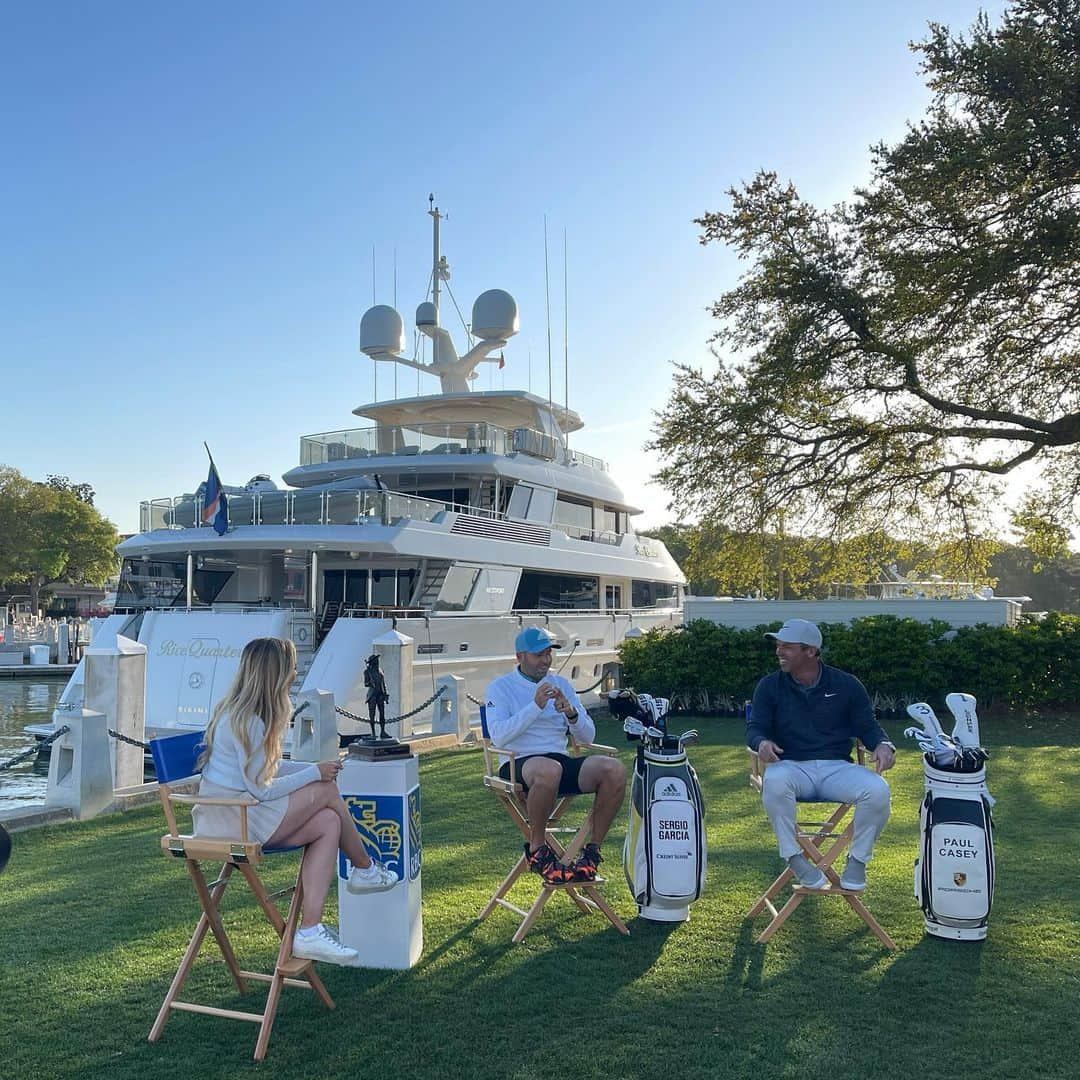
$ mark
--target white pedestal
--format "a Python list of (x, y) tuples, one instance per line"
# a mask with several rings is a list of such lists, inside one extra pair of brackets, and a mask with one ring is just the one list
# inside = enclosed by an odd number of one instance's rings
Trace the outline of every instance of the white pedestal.
[(345, 885), (352, 864), (341, 854), (338, 860), (339, 935), (344, 944), (359, 950), (362, 967), (405, 970), (419, 961), (423, 944), (421, 904), (421, 816), (417, 757), (412, 756), (368, 762), (347, 757), (337, 783), (369, 853), (398, 875), (399, 883), (391, 889), (380, 893), (350, 894)]

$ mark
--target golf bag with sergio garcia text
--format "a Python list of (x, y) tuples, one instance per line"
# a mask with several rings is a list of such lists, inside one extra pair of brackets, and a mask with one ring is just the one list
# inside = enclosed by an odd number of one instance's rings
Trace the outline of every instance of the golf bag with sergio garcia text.
[[(957, 718), (957, 729), (946, 743), (955, 746), (955, 761), (944, 765), (942, 752), (924, 754), (924, 795), (920, 815), (921, 853), (914, 866), (914, 892), (923, 912), (927, 933), (955, 940), (982, 940), (986, 937), (993, 896), (995, 872), (991, 809), (993, 802), (986, 785), (986, 752), (977, 746), (978, 732), (974, 698), (966, 694), (950, 694), (946, 702)], [(915, 717), (914, 709), (929, 710), (929, 706), (919, 704), (908, 711)], [(970, 731), (974, 724), (974, 742)]]
[(622, 721), (629, 740), (638, 742), (630, 799), (628, 824), (623, 856), (625, 877), (642, 917), (655, 921), (677, 922), (689, 919), (689, 905), (700, 896), (706, 875), (707, 863), (703, 821), (704, 805), (697, 777), (687, 758), (685, 747), (698, 739), (696, 730), (677, 737), (666, 734), (667, 701), (623, 690), (609, 693), (611, 712)]

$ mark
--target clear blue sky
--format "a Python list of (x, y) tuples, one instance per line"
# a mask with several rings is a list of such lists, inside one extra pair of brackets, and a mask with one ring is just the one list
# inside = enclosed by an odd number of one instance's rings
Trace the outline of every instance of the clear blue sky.
[[(568, 232), (570, 401), (588, 425), (574, 444), (608, 459), (630, 497), (646, 510), (638, 526), (668, 521), (665, 492), (645, 482), (657, 465), (641, 448), (670, 389), (673, 361), (708, 363), (709, 303), (738, 279), (738, 263), (722, 248), (699, 246), (693, 218), (725, 204), (724, 190), (766, 166), (795, 181), (804, 197), (825, 204), (841, 199), (868, 176), (869, 144), (897, 138), (928, 100), (906, 42), (924, 36), (928, 19), (966, 30), (980, 6), (964, 2), (625, 3), (588, 4), (132, 3), (7, 5), (0, 51), (2, 170), (0, 289), (0, 461), (37, 480), (57, 472), (94, 486), (99, 508), (124, 532), (136, 529), (139, 500), (191, 491), (206, 475), (205, 438), (227, 484), (296, 465), (300, 435), (361, 425), (350, 409), (374, 398), (373, 364), (357, 350), (359, 318), (372, 300), (372, 247), (376, 248), (378, 302), (391, 302), (396, 248), (399, 306), (409, 326), (430, 272), (429, 190), (451, 217), (443, 229), (454, 291), (466, 315), (480, 290), (498, 286), (517, 296), (522, 326), (495, 385), (526, 388), (548, 393), (542, 224), (547, 213), (551, 249), (555, 398), (563, 400), (562, 237)], [(379, 365), (378, 397), (392, 390), (392, 368)], [(415, 390), (415, 376), (401, 370), (398, 391)], [(981, 5), (996, 19), (1003, 4)]]

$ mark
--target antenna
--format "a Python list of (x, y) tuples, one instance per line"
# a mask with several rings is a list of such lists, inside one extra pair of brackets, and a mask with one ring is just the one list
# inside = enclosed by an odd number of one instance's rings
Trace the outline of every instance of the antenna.
[(552, 401), (552, 372), (551, 339), (550, 298), (549, 277), (548, 241), (547, 230), (547, 215), (544, 214), (544, 244), (545, 266), (545, 291), (546, 303), (547, 337), (548, 383), (548, 403), (550, 412)]
[[(434, 203), (434, 195), (429, 193), (429, 214), (433, 219), (433, 261), (432, 284), (432, 300), (434, 311), (434, 323), (437, 328), (440, 324), (439, 316), (441, 275), (440, 270), (440, 221), (442, 217), (439, 208)], [(432, 364), (437, 367), (439, 363), (439, 338), (436, 334), (432, 339), (433, 345), (433, 355)]]
[(376, 302), (376, 247), (373, 242), (372, 249), (372, 305), (374, 306)]
[[(566, 415), (569, 411), (568, 404), (569, 385), (568, 380), (568, 313), (567, 298), (568, 294), (567, 277), (567, 231), (564, 226), (564, 365), (564, 423), (566, 423)], [(567, 451), (569, 450), (569, 432), (564, 432), (565, 443)]]
[[(398, 302), (397, 291), (397, 247), (395, 246), (393, 250), (393, 305), (396, 311)], [(398, 364), (393, 364), (394, 378), (394, 398), (398, 398)]]

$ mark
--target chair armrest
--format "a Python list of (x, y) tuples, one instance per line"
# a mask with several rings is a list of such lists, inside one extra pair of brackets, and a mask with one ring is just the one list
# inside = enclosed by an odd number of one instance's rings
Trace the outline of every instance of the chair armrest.
[(579, 750), (584, 750), (593, 751), (605, 756), (617, 756), (618, 752), (617, 748), (606, 744), (594, 743), (581, 743), (574, 740), (574, 747)]
[(200, 804), (205, 805), (231, 806), (242, 807), (253, 807), (259, 805), (258, 800), (233, 799), (229, 798), (194, 795), (170, 794), (169, 798), (172, 802), (190, 805)]
[(747, 751), (750, 756), (750, 769), (749, 780), (750, 786), (759, 793), (762, 793), (763, 778), (767, 763), (762, 761), (758, 752), (747, 746)]

